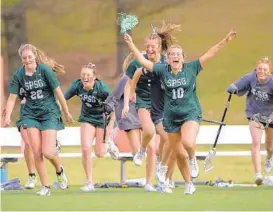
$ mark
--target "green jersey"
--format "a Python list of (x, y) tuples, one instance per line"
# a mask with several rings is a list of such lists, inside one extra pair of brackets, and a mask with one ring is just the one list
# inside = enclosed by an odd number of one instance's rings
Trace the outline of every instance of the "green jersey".
[(163, 121), (164, 127), (169, 127), (166, 125), (170, 125), (174, 126), (181, 123), (188, 117), (195, 117), (201, 116), (202, 112), (200, 104), (198, 98), (196, 94), (196, 77), (202, 69), (199, 59), (191, 62), (184, 64), (182, 70), (176, 75), (172, 73), (170, 65), (166, 64), (155, 64), (153, 70), (155, 74), (159, 76), (162, 82), (165, 91), (164, 96), (164, 110)]
[(78, 80), (74, 81), (70, 87), (65, 94), (65, 97), (67, 100), (71, 98), (76, 95), (80, 97), (82, 103), (81, 106), (81, 111), (79, 119), (80, 122), (87, 122), (92, 124), (96, 126), (103, 126), (104, 122), (103, 117), (103, 106), (102, 104), (110, 93), (110, 89), (109, 88), (104, 82), (99, 80), (95, 80), (94, 88), (88, 91), (83, 88), (83, 86), (82, 82), (79, 78)]
[(61, 118), (61, 112), (58, 104), (55, 97), (54, 90), (59, 86), (59, 82), (54, 73), (52, 69), (47, 66), (43, 64), (37, 64), (37, 67), (35, 71), (32, 76), (28, 76), (25, 74), (25, 70), (24, 66), (19, 68), (14, 74), (11, 82), (9, 92), (18, 95), (21, 99), (24, 95), (27, 101), (21, 109), (20, 117), (24, 119), (34, 119), (38, 121), (42, 121), (47, 120), (53, 118)]
[[(137, 83), (135, 93), (136, 91), (136, 104), (137, 108), (150, 108), (151, 106), (151, 94), (150, 87), (152, 82), (150, 75), (146, 74), (148, 75), (141, 75), (138, 82)], [(126, 71), (126, 75), (130, 78), (132, 79), (136, 70), (142, 67), (137, 61), (136, 59), (133, 59), (129, 65)], [(144, 56), (147, 60), (147, 55), (145, 55)]]

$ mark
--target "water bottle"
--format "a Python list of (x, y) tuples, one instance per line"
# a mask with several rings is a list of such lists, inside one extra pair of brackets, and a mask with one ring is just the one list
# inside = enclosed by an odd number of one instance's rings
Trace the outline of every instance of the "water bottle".
[(2, 185), (4, 183), (7, 181), (7, 173), (6, 166), (4, 165), (2, 165), (0, 169), (1, 173), (0, 177), (2, 178), (0, 180)]

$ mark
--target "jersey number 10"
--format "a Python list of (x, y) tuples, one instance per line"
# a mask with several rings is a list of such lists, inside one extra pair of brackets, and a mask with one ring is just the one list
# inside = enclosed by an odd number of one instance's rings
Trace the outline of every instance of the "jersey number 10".
[(184, 93), (184, 89), (183, 88), (180, 88), (176, 89), (172, 89), (172, 99), (179, 99), (183, 98)]

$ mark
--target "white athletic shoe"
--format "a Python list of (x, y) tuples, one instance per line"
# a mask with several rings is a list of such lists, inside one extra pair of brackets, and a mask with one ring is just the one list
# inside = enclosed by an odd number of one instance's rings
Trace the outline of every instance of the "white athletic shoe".
[(108, 151), (112, 159), (117, 160), (119, 157), (119, 150), (118, 148), (114, 143), (112, 139), (108, 139), (107, 141), (108, 147), (107, 151)]
[(172, 189), (175, 188), (175, 182), (173, 180), (167, 179), (166, 182), (168, 187)]
[(37, 182), (37, 180), (36, 176), (28, 176), (28, 177), (27, 181), (25, 185), (25, 189), (33, 189), (35, 186)]
[(136, 153), (133, 158), (133, 160), (135, 164), (135, 165), (140, 166), (141, 166), (143, 159), (145, 158), (146, 150), (141, 147), (140, 147)]
[(157, 168), (156, 171), (156, 181), (157, 179), (158, 183), (163, 184), (165, 184), (166, 180), (166, 176), (168, 168), (167, 166), (163, 165), (160, 163)]
[(85, 183), (84, 182), (84, 186), (79, 189), (83, 191), (86, 192), (95, 192), (96, 190), (92, 182), (88, 181)]
[(185, 187), (184, 194), (187, 195), (192, 195), (196, 190), (196, 189), (193, 183), (191, 182), (189, 183), (185, 183)]
[(263, 181), (263, 177), (261, 173), (256, 173), (255, 176), (255, 184), (260, 185), (261, 185)]
[(273, 167), (273, 157), (269, 158), (271, 159), (266, 159), (264, 165), (264, 169), (266, 173), (270, 173)]
[(35, 193), (38, 195), (45, 196), (49, 196), (51, 193), (51, 189), (45, 186), (42, 186), (41, 190)]
[(199, 174), (199, 169), (196, 157), (192, 158), (194, 159), (189, 160), (190, 172), (191, 177), (193, 178), (197, 178)]
[(149, 192), (156, 192), (156, 191), (155, 187), (151, 184), (146, 184), (144, 188), (144, 191)]
[(171, 188), (167, 186), (169, 185), (165, 184), (158, 184), (158, 187), (156, 189), (157, 192), (162, 193), (173, 193)]
[(68, 179), (65, 173), (64, 167), (62, 166), (61, 166), (63, 171), (62, 172), (60, 175), (57, 175), (57, 180), (61, 189), (63, 190), (68, 188)]

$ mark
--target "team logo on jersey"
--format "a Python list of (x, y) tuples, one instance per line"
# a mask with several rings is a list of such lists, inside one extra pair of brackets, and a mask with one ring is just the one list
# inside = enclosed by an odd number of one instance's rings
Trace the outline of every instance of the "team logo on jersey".
[(186, 85), (186, 79), (184, 78), (180, 78), (176, 79), (168, 79), (166, 82), (167, 86), (170, 87), (178, 87), (176, 86)]
[(91, 103), (95, 103), (96, 101), (96, 97), (92, 95), (84, 94), (80, 94), (79, 96), (83, 102)]
[(266, 92), (264, 92), (254, 88), (253, 89), (252, 87), (251, 92), (255, 97), (256, 100), (263, 101), (268, 101), (269, 99), (268, 93)]

